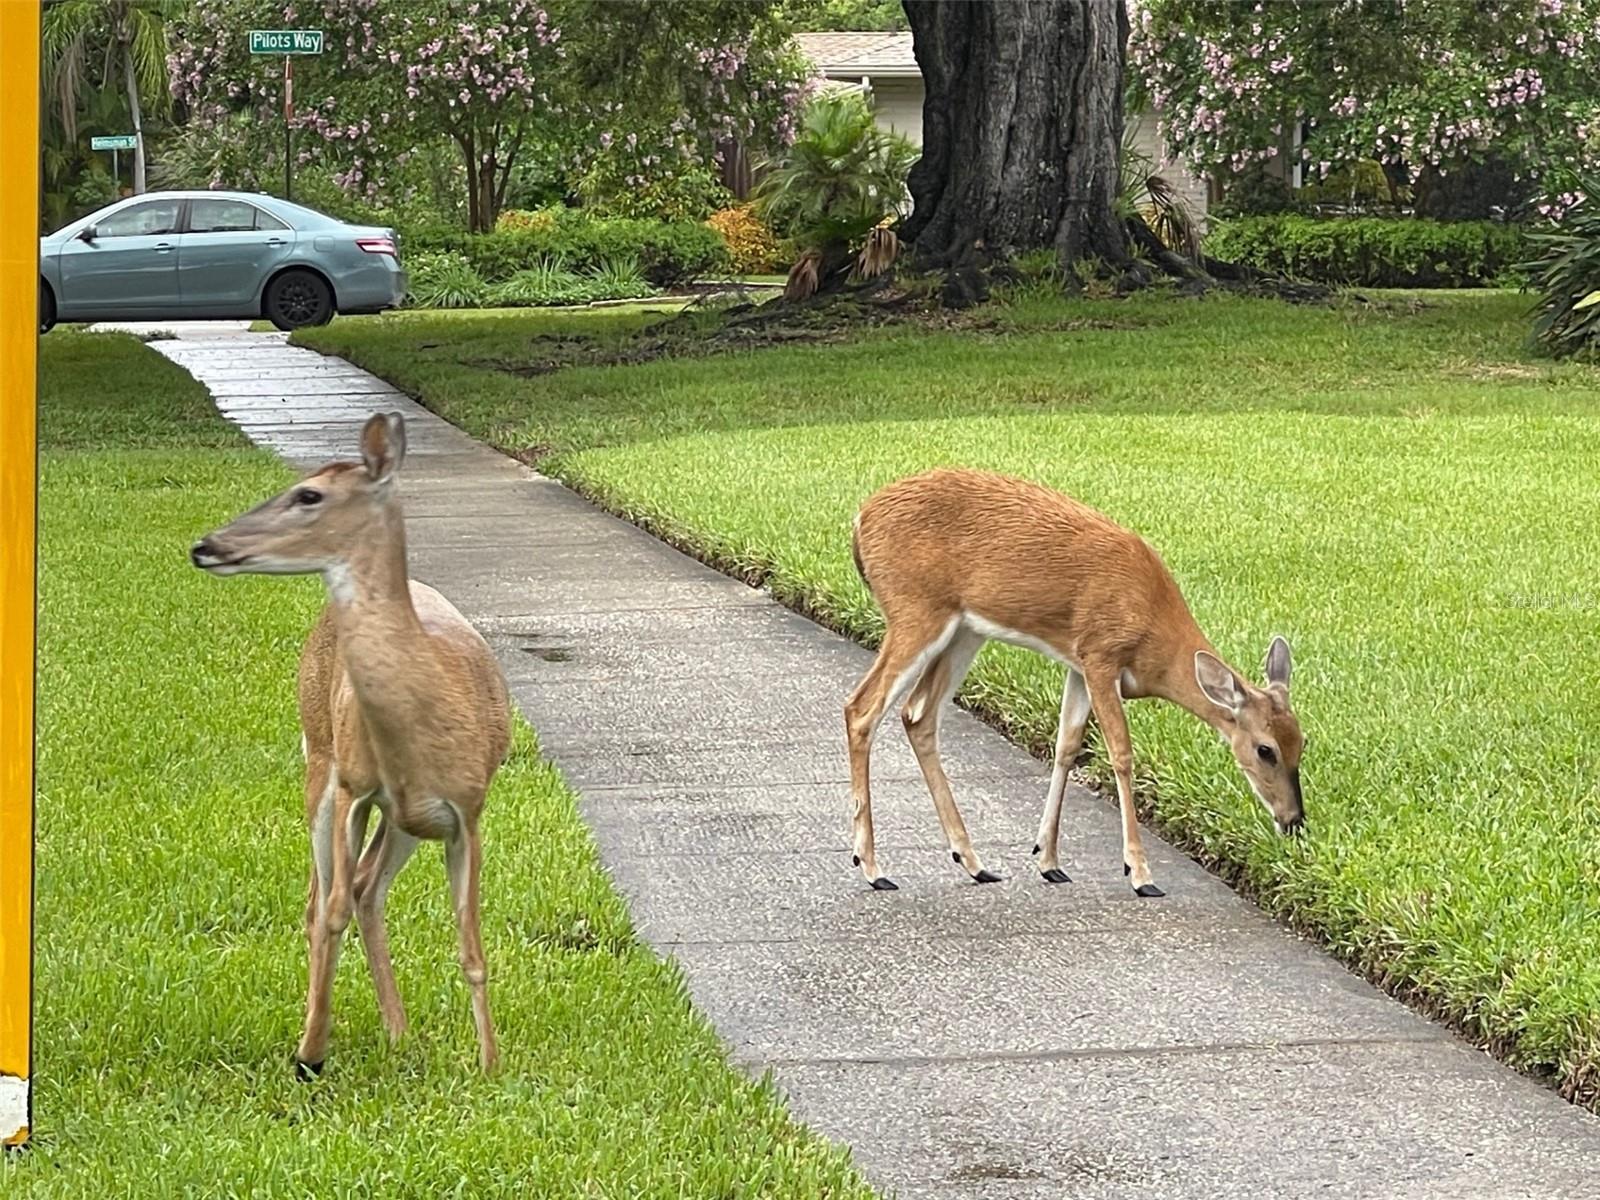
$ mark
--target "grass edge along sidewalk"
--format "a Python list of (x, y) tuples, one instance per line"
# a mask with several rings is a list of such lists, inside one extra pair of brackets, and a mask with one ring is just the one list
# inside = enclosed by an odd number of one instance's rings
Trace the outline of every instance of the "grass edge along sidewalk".
[(131, 338), (58, 332), (44, 341), (37, 1136), (30, 1152), (0, 1162), (0, 1194), (22, 1197), (212, 1195), (248, 1181), (251, 1196), (322, 1194), (331, 1179), (365, 1192), (634, 1196), (741, 1195), (868, 1197), (844, 1152), (790, 1121), (772, 1087), (735, 1073), (710, 1027), (691, 1008), (677, 970), (637, 941), (565, 785), (524, 725), (486, 811), (485, 932), (504, 1062), (494, 1079), (479, 1077), (440, 856), (421, 853), (396, 882), (389, 919), (397, 969), (413, 1027), (399, 1047), (386, 1046), (360, 954), (345, 954), (334, 1007), (338, 1052), (322, 1081), (298, 1084), (289, 1063), (304, 1000), (306, 839), (292, 686), (299, 648), (322, 598), (317, 580), (208, 580), (185, 561), (193, 535), (281, 486), (287, 471), (269, 454), (248, 448), (192, 379)]
[[(1202, 621), (1239, 665), (1254, 671), (1270, 633), (1287, 632), (1296, 646), (1298, 705), (1312, 735), (1306, 798), (1316, 832), (1306, 846), (1278, 846), (1217, 748), (1181, 714), (1134, 705), (1135, 749), (1164, 831), (1376, 982), (1591, 1107), (1600, 1089), (1600, 936), (1588, 904), (1600, 882), (1600, 788), (1591, 751), (1600, 722), (1590, 658), (1569, 651), (1592, 636), (1581, 608), (1529, 600), (1590, 592), (1600, 553), (1581, 516), (1600, 501), (1600, 485), (1577, 449), (1596, 437), (1594, 369), (1528, 359), (1520, 297), (1485, 293), (1299, 310), (1262, 301), (1025, 302), (991, 310), (998, 328), (982, 334), (880, 331), (837, 345), (554, 371), (549, 362), (582, 339), (628, 336), (615, 321), (543, 314), (491, 323), (428, 318), (342, 323), (298, 338), (379, 374), (471, 433), (515, 453), (541, 452), (541, 468), (725, 571), (765, 581), (779, 599), (869, 642), (879, 620), (848, 562), (848, 520), (855, 504), (894, 475), (949, 460), (1010, 470), (1062, 486), (1140, 530), (1164, 552)], [(1050, 744), (1059, 683), (1042, 659), (1001, 649), (980, 661), (965, 698), (1030, 747)]]

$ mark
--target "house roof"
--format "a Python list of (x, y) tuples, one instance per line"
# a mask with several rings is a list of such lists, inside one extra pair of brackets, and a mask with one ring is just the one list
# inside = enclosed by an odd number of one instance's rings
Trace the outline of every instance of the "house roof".
[(831, 78), (855, 79), (862, 76), (893, 77), (920, 77), (920, 72), (913, 51), (911, 32), (827, 32), (800, 34), (795, 37), (800, 49), (814, 63), (820, 73)]

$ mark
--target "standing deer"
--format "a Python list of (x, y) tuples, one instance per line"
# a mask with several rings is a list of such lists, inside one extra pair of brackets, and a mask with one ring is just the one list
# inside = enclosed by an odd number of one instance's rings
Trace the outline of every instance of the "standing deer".
[[(306, 917), (311, 962), (305, 1024), (295, 1060), (301, 1079), (320, 1074), (329, 1041), (332, 991), (342, 935), (354, 912), (385, 1027), (393, 1041), (404, 1033), (406, 1021), (389, 954), (383, 915), (387, 890), (421, 839), (442, 839), (460, 942), (460, 962), (471, 992), (482, 1067), (490, 1072), (497, 1061), (479, 922), (480, 816), (490, 784), (509, 747), (510, 715), (507, 686), (491, 651), (471, 625), (438, 591), (408, 578), (403, 517), (394, 481), (406, 450), (400, 414), (377, 414), (361, 430), (361, 463), (332, 462), (194, 545), (193, 565), (213, 574), (322, 574), (330, 599), (301, 653), (298, 700), (307, 768), (306, 798), (313, 857)], [(380, 812), (379, 828), (362, 851), (371, 808)]]
[(853, 800), (853, 860), (875, 890), (895, 889), (877, 870), (869, 782), (869, 751), (884, 713), (904, 699), (902, 718), (955, 860), (980, 884), (1000, 879), (980, 865), (939, 760), (937, 735), (940, 710), (955, 694), (985, 640), (996, 639), (1039, 651), (1067, 664), (1051, 780), (1033, 854), (1046, 882), (1070, 882), (1057, 860), (1060, 813), (1067, 777), (1092, 710), (1098, 721), (1115, 774), (1122, 816), (1124, 869), (1139, 897), (1161, 896), (1145, 857), (1134, 805), (1131, 744), (1122, 701), (1155, 696), (1177, 704), (1219, 732), (1282, 835), (1299, 830), (1305, 820), (1298, 772), (1304, 741), (1289, 702), (1290, 648), (1282, 637), (1273, 639), (1266, 658), (1267, 688), (1254, 687), (1220, 658), (1199, 629), (1167, 568), (1149, 544), (1089, 507), (1036, 483), (972, 470), (942, 469), (892, 483), (867, 499), (856, 519), (852, 545), (856, 565), (887, 619), (885, 636), (875, 662), (845, 705)]

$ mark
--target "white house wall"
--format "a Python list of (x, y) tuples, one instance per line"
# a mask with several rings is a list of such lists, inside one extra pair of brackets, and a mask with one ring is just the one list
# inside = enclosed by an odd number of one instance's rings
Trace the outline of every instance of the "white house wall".
[(922, 140), (922, 120), (924, 89), (921, 79), (875, 79), (871, 85), (875, 116), (878, 124), (889, 128), (904, 135), (920, 147)]
[[(869, 86), (877, 124), (903, 134), (920, 147), (922, 140), (922, 117), (924, 89), (921, 79), (879, 78), (870, 80)], [(1204, 181), (1164, 154), (1157, 133), (1157, 120), (1151, 113), (1131, 117), (1133, 142), (1139, 151), (1156, 164), (1156, 170), (1172, 183), (1194, 215), (1204, 221), (1207, 210), (1207, 188)], [(834, 86), (860, 87), (861, 80), (836, 77), (832, 82)]]

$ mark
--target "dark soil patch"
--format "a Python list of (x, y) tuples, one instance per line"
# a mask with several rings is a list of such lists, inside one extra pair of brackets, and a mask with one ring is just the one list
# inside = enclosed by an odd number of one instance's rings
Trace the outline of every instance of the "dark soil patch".
[(529, 339), (518, 356), (468, 360), (467, 365), (533, 378), (573, 367), (635, 365), (666, 358), (695, 357), (792, 345), (840, 344), (858, 339), (864, 331), (896, 327), (1000, 336), (1012, 333), (1060, 332), (1135, 328), (1145, 323), (1137, 320), (1073, 319), (1019, 329), (987, 311), (949, 309), (941, 304), (931, 290), (918, 281), (909, 286), (879, 283), (798, 303), (738, 303), (722, 309), (691, 305), (681, 312), (631, 334), (615, 337), (547, 334)]

